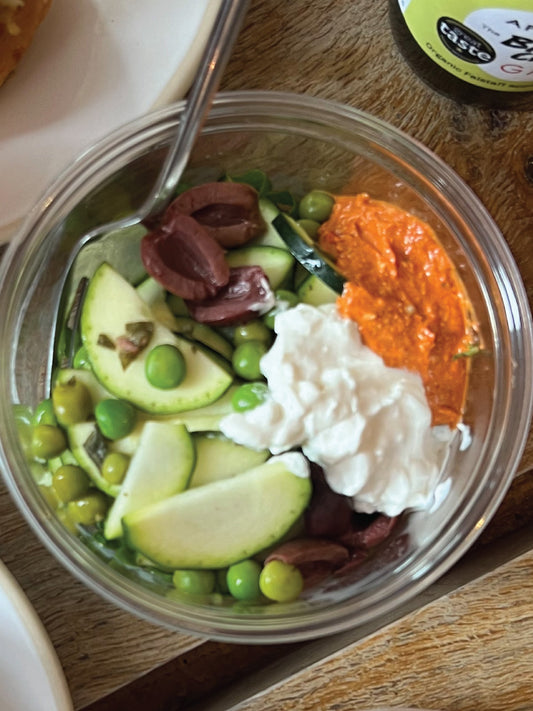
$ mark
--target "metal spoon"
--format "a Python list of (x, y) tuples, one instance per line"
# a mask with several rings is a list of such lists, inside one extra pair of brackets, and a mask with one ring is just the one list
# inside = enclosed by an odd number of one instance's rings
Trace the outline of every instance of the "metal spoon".
[(125, 217), (100, 225), (81, 236), (73, 247), (69, 255), (62, 282), (62, 287), (59, 291), (59, 300), (54, 330), (43, 375), (45, 388), (50, 388), (60, 312), (61, 295), (73, 265), (83, 247), (109, 233), (118, 231), (141, 223), (151, 216), (161, 213), (172, 200), (177, 185), (182, 175), (204, 120), (207, 115), (249, 4), (249, 0), (221, 0), (221, 4), (199, 66), (200, 67), (189, 92), (186, 104), (181, 116), (176, 136), (170, 147), (163, 166), (151, 191), (139, 209)]

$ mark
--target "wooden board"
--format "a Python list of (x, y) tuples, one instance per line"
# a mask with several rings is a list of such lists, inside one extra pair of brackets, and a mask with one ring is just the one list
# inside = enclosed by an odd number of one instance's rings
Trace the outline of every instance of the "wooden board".
[[(383, 118), (433, 149), (464, 178), (492, 213), (520, 267), (529, 298), (533, 304), (533, 262), (531, 244), (533, 224), (533, 184), (530, 167), (533, 163), (533, 115), (526, 113), (484, 110), (457, 104), (432, 92), (406, 67), (389, 33), (386, 0), (290, 0), (254, 0), (223, 80), (223, 90), (274, 90), (292, 91), (343, 102)], [(314, 667), (302, 681), (290, 681), (276, 700), (277, 704), (302, 703), (292, 708), (320, 708), (355, 709), (365, 704), (389, 701), (437, 706), (448, 683), (452, 695), (446, 709), (526, 709), (533, 696), (523, 664), (531, 665), (531, 577), (531, 556), (525, 556), (515, 569), (506, 567), (482, 584), (474, 597), (475, 583), (444, 600), (441, 607), (430, 606), (379, 632), (363, 649), (350, 646), (354, 638), (343, 640), (347, 655), (339, 652), (322, 667)], [(169, 676), (178, 666), (184, 674), (174, 679), (189, 684), (189, 701), (201, 698), (201, 687), (210, 692), (250, 671), (254, 657), (260, 667), (273, 659), (269, 650), (244, 655), (231, 645), (203, 644), (201, 640), (161, 629), (120, 610), (93, 593), (56, 563), (20, 516), (5, 489), (0, 486), (0, 555), (28, 594), (49, 633), (63, 665), (77, 709), (101, 701), (98, 708), (105, 708), (105, 696), (129, 683), (137, 691), (122, 708), (133, 711), (135, 698), (143, 700), (143, 708), (156, 709), (154, 677), (147, 672), (167, 667), (169, 674), (160, 708), (179, 708), (168, 700), (185, 698)], [(528, 478), (520, 496), (510, 500), (502, 530), (510, 531), (531, 520), (531, 510), (518, 506), (532, 494)], [(426, 689), (415, 696), (408, 696), (414, 676), (409, 664), (399, 662), (407, 650), (425, 665), (420, 670)], [(533, 469), (533, 439), (531, 432), (520, 470)], [(153, 693), (147, 699), (134, 684), (141, 679)], [(216, 675), (217, 654), (224, 659), (225, 674)], [(473, 663), (472, 671), (461, 671), (459, 661), (463, 657)], [(184, 673), (194, 656), (194, 679)], [(478, 622), (487, 625), (478, 640), (475, 630)], [(495, 598), (482, 598), (483, 589), (493, 590)], [(513, 653), (519, 643), (525, 651), (523, 658)], [(498, 687), (496, 676), (512, 675)], [(498, 703), (489, 706), (489, 695), (494, 692)], [(310, 690), (317, 690), (315, 707)], [(313, 681), (313, 674), (320, 676), (321, 685)], [(118, 702), (108, 708), (121, 711)], [(431, 697), (433, 687), (442, 695)], [(510, 692), (514, 679), (518, 690)], [(417, 635), (409, 633), (416, 623)], [(205, 680), (216, 677), (210, 687)], [(463, 617), (470, 627), (461, 626)]]

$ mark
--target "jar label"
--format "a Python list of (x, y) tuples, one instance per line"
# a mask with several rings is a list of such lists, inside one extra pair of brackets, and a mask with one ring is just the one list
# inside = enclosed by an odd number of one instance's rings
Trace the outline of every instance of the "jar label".
[(441, 67), (458, 78), (482, 88), (504, 91), (533, 91), (533, 21), (532, 0), (430, 0), (398, 0), (400, 9), (413, 37), (426, 54)]

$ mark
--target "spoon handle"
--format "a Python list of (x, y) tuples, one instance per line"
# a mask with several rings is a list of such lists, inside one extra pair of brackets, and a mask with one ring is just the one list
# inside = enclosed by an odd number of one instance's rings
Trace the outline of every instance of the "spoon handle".
[(189, 92), (185, 107), (180, 118), (178, 130), (155, 185), (145, 204), (147, 214), (156, 214), (163, 209), (174, 191), (182, 175), (204, 119), (207, 115), (243, 20), (250, 0), (222, 0), (214, 25), (205, 48), (196, 76)]

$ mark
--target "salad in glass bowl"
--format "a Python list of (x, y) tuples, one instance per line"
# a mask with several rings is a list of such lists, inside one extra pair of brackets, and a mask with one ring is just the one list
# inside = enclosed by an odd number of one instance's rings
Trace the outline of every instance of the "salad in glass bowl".
[[(266, 641), (314, 636), (364, 622), (413, 595), (455, 560), (477, 534), (508, 486), (524, 443), (531, 402), (523, 376), (531, 365), (530, 323), (518, 273), (495, 226), (477, 202), (449, 169), (423, 148), (374, 119), (346, 108), (301, 97), (245, 94), (218, 100), (171, 206), (156, 219), (84, 247), (64, 280), (69, 251), (89, 225), (125, 210), (141, 198), (164, 153), (164, 140), (180, 110), (162, 111), (110, 137), (60, 180), (47, 210), (37, 214), (20, 243), (11, 248), (10, 264), (25, 264), (14, 292), (6, 283), (1, 296), (10, 301), (6, 326), (12, 335), (10, 410), (14, 435), (3, 444), (10, 486), (36, 530), (73, 572), (118, 603), (159, 622), (226, 639)], [(36, 363), (49, 370), (50, 358), (42, 347), (55, 331), (52, 377), (36, 382)], [(499, 284), (491, 261), (510, 276)], [(43, 328), (43, 313), (62, 296), (60, 311), (51, 308)], [(519, 353), (526, 368), (510, 373)]]

